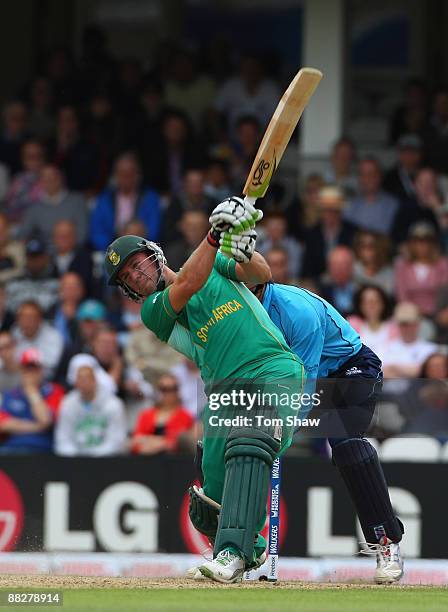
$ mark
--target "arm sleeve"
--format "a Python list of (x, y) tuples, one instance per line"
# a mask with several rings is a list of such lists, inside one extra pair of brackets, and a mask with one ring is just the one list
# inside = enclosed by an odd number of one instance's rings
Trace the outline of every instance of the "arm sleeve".
[(216, 257), (214, 265), (214, 269), (220, 274), (226, 278), (236, 281), (239, 280), (236, 273), (236, 263), (234, 259), (226, 257), (226, 256), (218, 250)]
[(179, 314), (175, 312), (170, 303), (169, 298), (169, 287), (164, 290), (153, 294), (148, 297), (142, 306), (141, 315), (142, 320), (145, 326), (153, 332), (162, 341), (167, 342), (172, 332)]
[(181, 326), (180, 324), (176, 323), (170, 336), (169, 335), (168, 343), (172, 348), (181, 353), (189, 359), (195, 362), (194, 351), (194, 346), (191, 340), (188, 330)]

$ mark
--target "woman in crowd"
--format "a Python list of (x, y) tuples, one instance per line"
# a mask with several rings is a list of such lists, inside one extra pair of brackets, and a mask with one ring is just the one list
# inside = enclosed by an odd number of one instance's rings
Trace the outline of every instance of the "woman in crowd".
[(363, 343), (369, 346), (382, 360), (390, 342), (398, 337), (398, 329), (395, 323), (390, 319), (391, 309), (390, 299), (381, 287), (374, 285), (367, 285), (362, 287), (356, 294), (354, 302), (354, 314), (347, 318), (349, 322), (359, 334)]
[(354, 266), (354, 277), (355, 281), (359, 286), (368, 284), (381, 287), (391, 296), (394, 290), (394, 282), (393, 269), (390, 263), (390, 242), (387, 236), (368, 231), (359, 231), (355, 236), (353, 247), (356, 259)]
[(177, 378), (170, 374), (165, 374), (160, 377), (158, 384), (159, 399), (155, 406), (141, 412), (138, 418), (131, 442), (132, 453), (149, 455), (176, 450), (178, 443), (179, 436), (193, 426), (194, 420), (190, 413), (181, 405)]
[(428, 435), (439, 438), (442, 443), (448, 440), (448, 356), (438, 353), (434, 353), (427, 358), (423, 364), (418, 378), (414, 380), (410, 389), (400, 401), (401, 409), (407, 421), (405, 433)]
[(395, 267), (395, 277), (396, 297), (397, 301), (404, 301), (411, 302), (417, 305), (423, 315), (430, 317), (434, 315), (436, 307), (436, 300), (439, 289), (448, 283), (448, 258), (441, 255), (437, 236), (434, 228), (430, 223), (420, 222), (415, 224), (410, 228), (406, 245), (406, 256), (398, 260)]

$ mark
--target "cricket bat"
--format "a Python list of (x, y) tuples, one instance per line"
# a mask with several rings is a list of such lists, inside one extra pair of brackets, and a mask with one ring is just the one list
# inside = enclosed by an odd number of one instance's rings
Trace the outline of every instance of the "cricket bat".
[(267, 190), (273, 175), (279, 163), (290, 140), (292, 134), (305, 108), (323, 76), (321, 71), (313, 68), (302, 68), (294, 78), (282, 97), (270, 121), (258, 150), (243, 190), (244, 195), (253, 203), (256, 199), (264, 196)]

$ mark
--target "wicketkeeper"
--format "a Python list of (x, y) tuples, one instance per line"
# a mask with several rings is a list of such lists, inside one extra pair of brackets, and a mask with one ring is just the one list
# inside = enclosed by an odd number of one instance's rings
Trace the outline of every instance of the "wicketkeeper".
[[(141, 319), (162, 341), (168, 342), (182, 352), (182, 340), (187, 332), (210, 399), (218, 397), (219, 410), (211, 410), (209, 402), (203, 413), (204, 431), (202, 469), (204, 477), (203, 489), (190, 490), (190, 517), (195, 527), (214, 542), (213, 561), (204, 562), (199, 569), (204, 576), (222, 582), (235, 582), (241, 578), (245, 569), (259, 566), (265, 559), (266, 542), (259, 532), (264, 527), (270, 471), (273, 460), (290, 445), (294, 428), (273, 426), (263, 418), (280, 418), (284, 424), (287, 416), (301, 414), (297, 399), (305, 382), (303, 364), (288, 346), (260, 303), (244, 283), (265, 282), (270, 279), (270, 271), (262, 257), (254, 253), (256, 234), (253, 227), (263, 214), (238, 197), (224, 200), (210, 216), (212, 226), (208, 235), (193, 253), (178, 273), (168, 268), (163, 252), (158, 245), (137, 236), (124, 236), (115, 240), (106, 250), (105, 265), (109, 284), (119, 286), (128, 298), (142, 303)], [(248, 411), (246, 403), (226, 407), (222, 398), (234, 391), (262, 395), (266, 390), (274, 400), (257, 400)], [(245, 422), (215, 425), (218, 417), (247, 417)], [(275, 398), (287, 395), (288, 401), (279, 403)], [(217, 251), (219, 247), (233, 259)], [(221, 504), (218, 523), (217, 503)]]
[(328, 409), (322, 421), (327, 417), (327, 429), (325, 433), (332, 450), (332, 461), (341, 474), (354, 505), (366, 540), (362, 553), (377, 555), (375, 581), (380, 584), (398, 582), (404, 573), (399, 544), (405, 529), (393, 510), (385, 477), (375, 449), (364, 436), (372, 420), (377, 400), (381, 392), (383, 378), (381, 361), (373, 351), (362, 343), (358, 334), (334, 307), (322, 298), (303, 288), (269, 282), (255, 286), (253, 290), (276, 325), (281, 330), (288, 344), (303, 361), (307, 378), (307, 392), (311, 394), (315, 390), (317, 380), (319, 392), (323, 389), (321, 406)]

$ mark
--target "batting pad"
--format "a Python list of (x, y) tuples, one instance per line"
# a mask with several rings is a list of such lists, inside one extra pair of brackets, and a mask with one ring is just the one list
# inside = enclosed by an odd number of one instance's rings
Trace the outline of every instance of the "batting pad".
[(259, 430), (241, 428), (232, 431), (226, 444), (225, 461), (225, 477), (220, 516), (214, 549), (214, 556), (227, 547), (231, 546), (240, 550), (248, 564), (253, 562), (255, 538), (260, 527), (264, 523), (272, 463), (280, 447), (280, 442), (267, 433)]

